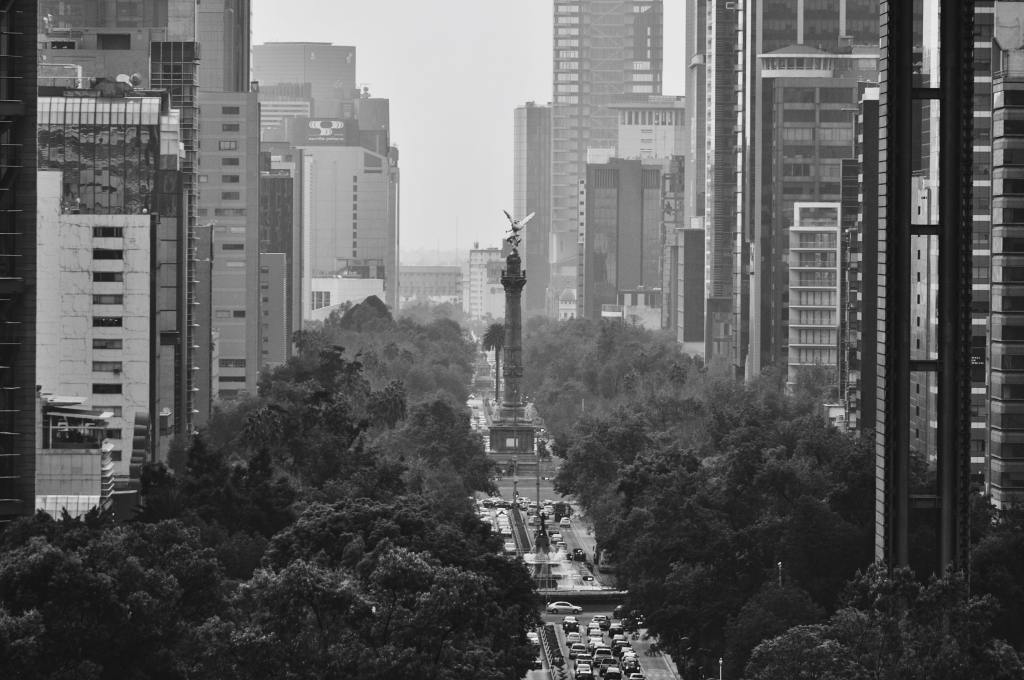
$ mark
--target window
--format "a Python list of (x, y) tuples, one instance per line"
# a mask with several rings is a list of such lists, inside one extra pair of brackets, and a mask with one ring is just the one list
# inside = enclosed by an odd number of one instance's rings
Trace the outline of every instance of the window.
[(240, 175), (230, 175), (226, 174), (222, 176), (222, 183), (240, 183)]
[(105, 412), (109, 412), (115, 417), (123, 417), (123, 406), (113, 406), (97, 405), (93, 407), (98, 411)]
[(219, 376), (219, 382), (245, 382), (246, 380), (245, 376)]
[(222, 319), (231, 318), (231, 314), (230, 310), (216, 310), (215, 314), (215, 318)]
[(102, 50), (131, 50), (131, 34), (102, 34), (97, 34), (97, 49)]
[(240, 107), (236, 106), (222, 106), (222, 115), (240, 115)]
[(123, 363), (119, 361), (93, 361), (93, 372), (109, 372), (117, 374), (121, 373), (123, 369)]
[(93, 327), (123, 327), (123, 317), (117, 316), (93, 316)]
[(330, 291), (313, 291), (313, 310), (331, 306), (331, 298)]
[(247, 313), (243, 310), (237, 310), (233, 311), (233, 317), (236, 318), (245, 318), (246, 314)]
[(220, 367), (229, 368), (246, 368), (246, 359), (220, 359), (219, 362)]
[(122, 384), (98, 383), (94, 383), (92, 389), (93, 394), (122, 394), (123, 388)]
[(238, 142), (235, 140), (222, 140), (218, 142), (218, 149), (223, 151), (230, 150), (238, 150)]
[(246, 208), (216, 208), (214, 211), (215, 216), (246, 216)]
[(97, 248), (93, 250), (93, 260), (123, 260), (123, 250), (107, 249)]
[(123, 272), (93, 272), (93, 282), (123, 282)]
[(99, 349), (99, 350), (108, 349), (123, 349), (123, 339), (94, 338), (92, 342), (92, 346), (94, 350)]
[(240, 131), (240, 125), (237, 123), (223, 123), (222, 126), (222, 132), (236, 132)]
[(200, 174), (199, 176), (198, 174), (198, 179), (199, 183), (208, 183), (209, 179), (209, 176), (204, 174)]
[(227, 157), (221, 159), (221, 166), (240, 166), (240, 159), (236, 157)]
[(229, 251), (227, 250), (236, 251), (240, 251), (244, 250), (244, 244), (240, 243), (223, 243), (222, 246), (222, 250)]
[(119, 238), (123, 238), (123, 227), (93, 227), (93, 237), (98, 238), (106, 237)]
[(240, 192), (236, 191), (221, 192), (221, 200), (240, 200)]
[(123, 304), (123, 294), (93, 294), (93, 304), (108, 305), (118, 305)]

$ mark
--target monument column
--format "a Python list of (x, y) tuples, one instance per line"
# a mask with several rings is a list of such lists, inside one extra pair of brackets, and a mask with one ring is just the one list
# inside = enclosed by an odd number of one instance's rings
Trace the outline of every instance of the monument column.
[(522, 353), (522, 307), (521, 298), (526, 279), (518, 249), (521, 239), (519, 232), (532, 215), (519, 221), (509, 218), (512, 225), (511, 234), (506, 240), (513, 248), (506, 258), (506, 267), (502, 273), (501, 282), (505, 291), (505, 327), (502, 376), (504, 380), (502, 395), (496, 395), (497, 408), (490, 426), (490, 449), (496, 453), (534, 454), (534, 431), (532, 423), (527, 420), (521, 389), (523, 372)]
[(515, 247), (506, 259), (506, 269), (502, 272), (501, 282), (505, 291), (505, 330), (503, 352), (504, 365), (502, 371), (503, 381), (502, 418), (523, 421), (525, 414), (521, 394), (521, 382), (523, 373), (522, 354), (521, 294), (526, 281), (525, 272), (521, 270), (521, 259)]

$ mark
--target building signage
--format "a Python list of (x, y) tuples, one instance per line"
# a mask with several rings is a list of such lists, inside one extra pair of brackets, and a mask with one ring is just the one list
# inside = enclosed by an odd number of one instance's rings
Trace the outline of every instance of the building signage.
[(289, 135), (289, 142), (296, 147), (328, 146), (342, 146), (358, 144), (358, 133), (357, 122), (353, 119), (296, 117), (288, 121)]

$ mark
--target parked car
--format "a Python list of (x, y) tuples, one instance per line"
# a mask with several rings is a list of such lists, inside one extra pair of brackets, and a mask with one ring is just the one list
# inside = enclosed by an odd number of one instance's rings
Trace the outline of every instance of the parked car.
[(559, 601), (548, 604), (546, 607), (546, 612), (553, 614), (577, 614), (581, 613), (583, 609), (581, 606), (577, 606), (565, 601)]

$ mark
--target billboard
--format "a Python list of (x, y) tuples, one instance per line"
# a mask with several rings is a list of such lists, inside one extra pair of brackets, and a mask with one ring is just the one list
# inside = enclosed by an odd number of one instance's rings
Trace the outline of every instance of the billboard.
[(359, 136), (358, 125), (356, 119), (320, 118), (295, 117), (287, 120), (288, 130), (288, 142), (295, 147), (346, 146), (359, 146)]

